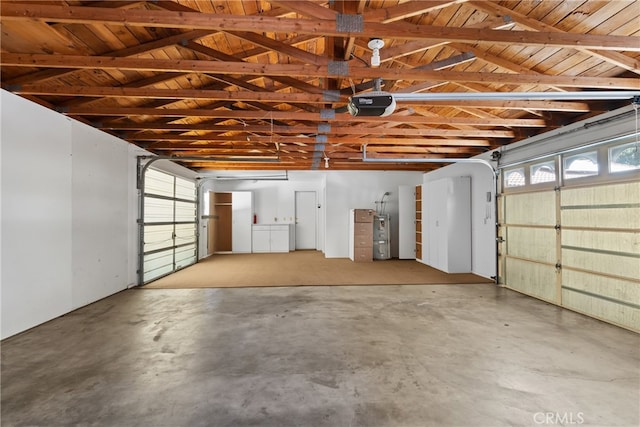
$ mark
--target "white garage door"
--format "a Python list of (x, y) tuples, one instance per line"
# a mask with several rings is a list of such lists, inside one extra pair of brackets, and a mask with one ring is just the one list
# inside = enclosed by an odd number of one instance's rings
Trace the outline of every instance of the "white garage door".
[(194, 182), (153, 169), (147, 169), (145, 176), (143, 232), (143, 243), (142, 247), (143, 263), (142, 282), (145, 283), (195, 263), (197, 257), (196, 246), (197, 242), (196, 233), (196, 187)]
[(593, 145), (589, 148), (518, 164), (502, 170), (502, 188), (499, 209), (499, 237), (500, 281), (507, 287), (532, 296), (633, 330), (640, 330), (640, 145), (631, 137), (614, 142)]

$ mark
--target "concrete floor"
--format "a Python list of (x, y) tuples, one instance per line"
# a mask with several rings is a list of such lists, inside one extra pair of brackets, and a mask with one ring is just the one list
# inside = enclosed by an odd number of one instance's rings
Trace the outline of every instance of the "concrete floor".
[(128, 290), (2, 342), (2, 426), (50, 426), (73, 425), (118, 426), (470, 426), (559, 425), (636, 426), (640, 425), (640, 336), (492, 285), (432, 285), (428, 286), (322, 287), (168, 290)]

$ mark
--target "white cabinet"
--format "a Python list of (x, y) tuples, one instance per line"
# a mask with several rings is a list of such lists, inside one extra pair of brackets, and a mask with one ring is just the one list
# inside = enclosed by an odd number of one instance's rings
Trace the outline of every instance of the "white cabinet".
[(289, 252), (290, 248), (290, 238), (289, 233), (290, 225), (286, 224), (281, 224), (277, 225), (254, 225), (252, 229), (252, 244), (254, 253), (283, 252)]
[(252, 241), (252, 201), (253, 197), (251, 192), (232, 192), (232, 251), (235, 253), (250, 253)]
[(289, 252), (289, 245), (290, 241), (289, 236), (289, 225), (272, 225), (271, 228), (270, 239), (271, 237), (270, 244), (271, 252)]
[(424, 254), (424, 262), (433, 267), (449, 273), (464, 273), (471, 272), (472, 267), (471, 258), (471, 188), (470, 176), (446, 178), (426, 183), (427, 196), (423, 198), (423, 206), (422, 211), (426, 213), (426, 221), (422, 220), (424, 233), (423, 242), (427, 250)]
[(252, 228), (252, 252), (256, 253), (259, 252), (270, 252), (270, 226), (266, 225), (254, 225)]

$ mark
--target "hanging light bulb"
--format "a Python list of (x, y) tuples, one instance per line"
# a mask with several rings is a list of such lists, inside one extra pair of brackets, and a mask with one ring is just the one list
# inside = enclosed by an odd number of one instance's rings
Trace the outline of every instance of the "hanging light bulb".
[(371, 50), (372, 48), (371, 65), (373, 67), (378, 67), (381, 61), (380, 56), (380, 50), (385, 44), (383, 40), (378, 38), (373, 38), (368, 42), (368, 46)]
[(327, 168), (328, 170), (329, 166), (329, 159), (328, 157), (324, 157), (325, 164), (325, 168)]

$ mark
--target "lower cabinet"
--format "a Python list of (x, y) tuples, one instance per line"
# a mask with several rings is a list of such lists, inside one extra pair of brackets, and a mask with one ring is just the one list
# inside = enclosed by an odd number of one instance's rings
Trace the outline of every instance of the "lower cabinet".
[(277, 225), (254, 225), (252, 228), (252, 252), (257, 253), (280, 252), (289, 252), (290, 248), (290, 239), (289, 234), (290, 226), (287, 224), (281, 224)]

